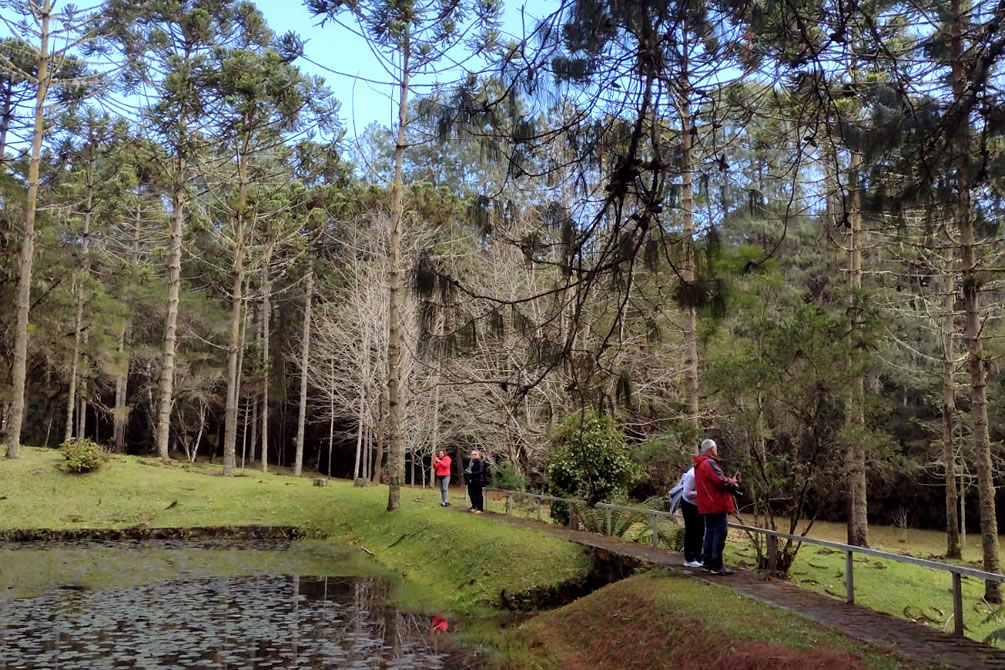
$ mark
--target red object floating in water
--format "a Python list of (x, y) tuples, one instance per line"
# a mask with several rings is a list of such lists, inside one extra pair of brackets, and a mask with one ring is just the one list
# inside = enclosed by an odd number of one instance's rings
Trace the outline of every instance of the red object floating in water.
[(430, 633), (434, 633), (434, 634), (446, 632), (448, 629), (448, 621), (442, 615), (434, 615), (431, 619), (431, 624)]

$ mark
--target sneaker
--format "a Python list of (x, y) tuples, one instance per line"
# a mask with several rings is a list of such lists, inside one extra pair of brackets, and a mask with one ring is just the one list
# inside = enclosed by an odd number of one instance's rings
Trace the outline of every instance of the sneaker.
[(710, 574), (718, 576), (730, 576), (735, 574), (735, 572), (727, 568), (722, 568), (718, 569), (710, 570)]
[(471, 507), (466, 510), (469, 512), (474, 512), (475, 510), (475, 508), (473, 507)]
[(440, 503), (441, 507), (446, 507), (448, 503), (442, 502)]
[(686, 561), (683, 563), (684, 567), (693, 568), (702, 568), (704, 564), (700, 561)]

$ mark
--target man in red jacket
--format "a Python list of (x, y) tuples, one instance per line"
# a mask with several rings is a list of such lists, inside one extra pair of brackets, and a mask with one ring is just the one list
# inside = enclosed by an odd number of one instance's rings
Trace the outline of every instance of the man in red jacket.
[(733, 495), (738, 485), (737, 479), (725, 477), (718, 463), (717, 445), (712, 439), (706, 439), (701, 443), (699, 455), (694, 458), (695, 486), (697, 493), (697, 507), (704, 521), (703, 567), (704, 571), (714, 575), (730, 575), (734, 572), (724, 568), (722, 558), (728, 527), (727, 515), (736, 511)]

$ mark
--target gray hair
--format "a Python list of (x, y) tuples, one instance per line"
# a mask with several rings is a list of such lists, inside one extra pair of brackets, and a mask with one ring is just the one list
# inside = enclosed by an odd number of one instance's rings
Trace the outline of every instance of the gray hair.
[(711, 439), (705, 439), (700, 443), (699, 453), (702, 455), (717, 447), (717, 445), (715, 441)]

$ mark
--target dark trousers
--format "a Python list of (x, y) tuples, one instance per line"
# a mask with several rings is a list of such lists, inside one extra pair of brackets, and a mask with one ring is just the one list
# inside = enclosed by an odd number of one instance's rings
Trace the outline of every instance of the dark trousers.
[(704, 522), (703, 567), (711, 570), (717, 570), (723, 567), (722, 555), (724, 549), (728, 527), (727, 514), (710, 514), (702, 515)]
[(480, 511), (484, 511), (483, 490), (483, 484), (480, 482), (468, 482), (468, 492), (471, 503), (473, 509)]
[(680, 506), (685, 525), (684, 544), (684, 558), (686, 562), (702, 561), (703, 539), (705, 533), (704, 522), (698, 511), (697, 506), (682, 499)]

